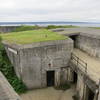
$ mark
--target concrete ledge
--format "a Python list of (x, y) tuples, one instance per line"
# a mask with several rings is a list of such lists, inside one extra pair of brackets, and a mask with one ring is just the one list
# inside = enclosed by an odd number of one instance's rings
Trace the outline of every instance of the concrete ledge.
[(1, 42), (6, 46), (10, 46), (8, 47), (14, 48), (18, 50), (28, 48), (41, 47), (53, 45), (58, 45), (63, 44), (70, 43), (74, 42), (69, 38), (65, 39), (67, 40), (55, 40), (42, 42), (36, 42), (29, 44), (24, 44), (26, 45), (20, 44), (16, 44), (10, 43), (6, 41)]

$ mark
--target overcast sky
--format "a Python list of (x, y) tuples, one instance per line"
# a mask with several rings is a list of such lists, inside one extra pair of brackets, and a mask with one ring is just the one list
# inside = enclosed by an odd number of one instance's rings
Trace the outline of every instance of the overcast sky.
[(0, 21), (18, 21), (96, 21), (100, 22), (100, 0), (0, 0)]

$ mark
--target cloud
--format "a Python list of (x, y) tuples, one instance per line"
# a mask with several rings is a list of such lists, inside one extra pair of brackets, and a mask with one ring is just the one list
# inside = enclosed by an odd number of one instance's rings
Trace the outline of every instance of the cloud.
[(100, 14), (99, 10), (100, 8), (100, 1), (98, 0), (0, 0), (0, 21), (100, 21)]

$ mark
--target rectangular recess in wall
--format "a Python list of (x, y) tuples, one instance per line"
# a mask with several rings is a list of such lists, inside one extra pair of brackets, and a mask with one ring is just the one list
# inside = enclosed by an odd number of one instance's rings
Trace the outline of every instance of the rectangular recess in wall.
[(17, 55), (17, 51), (11, 48), (8, 48), (9, 51)]

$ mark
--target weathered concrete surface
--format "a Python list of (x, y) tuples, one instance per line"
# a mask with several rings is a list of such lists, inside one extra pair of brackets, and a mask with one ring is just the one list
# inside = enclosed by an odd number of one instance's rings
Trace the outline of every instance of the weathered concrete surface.
[(92, 57), (78, 49), (74, 49), (73, 52), (73, 53), (83, 60), (83, 61), (87, 63), (87, 73), (91, 79), (95, 81), (97, 85), (98, 83), (99, 85), (100, 73), (100, 60), (94, 57)]
[(73, 88), (69, 89), (65, 91), (60, 90), (56, 90), (52, 87), (48, 87), (50, 88), (41, 89), (30, 91), (24, 94), (20, 95), (22, 99), (23, 100), (73, 100), (72, 96), (76, 93), (75, 92)]
[[(22, 79), (26, 86), (30, 89), (35, 88), (39, 88), (46, 87), (47, 85), (46, 76), (46, 72), (51, 70), (55, 71), (55, 86), (62, 84), (64, 84), (67, 80), (66, 76), (67, 72), (67, 70), (66, 69), (69, 63), (71, 55), (71, 53), (73, 49), (73, 41), (69, 38), (65, 40), (60, 40), (44, 42), (30, 44), (28, 45), (14, 45), (6, 43), (4, 43), (8, 56), (14, 66), (17, 76)], [(14, 50), (11, 50), (12, 49)]]
[[(82, 27), (78, 28), (63, 28), (62, 30), (65, 30), (63, 31), (58, 32), (59, 34), (68, 35), (66, 34), (79, 33), (84, 33), (84, 35), (90, 35), (92, 37), (99, 38), (100, 40), (100, 29), (89, 28), (85, 27)], [(55, 29), (58, 30), (59, 30), (59, 29)], [(60, 29), (60, 30), (61, 30), (61, 29)]]
[(87, 87), (91, 89), (92, 92), (93, 90), (94, 94), (94, 100), (97, 100), (98, 97), (98, 100), (99, 100), (98, 95), (99, 90), (100, 92), (99, 88), (99, 84), (100, 74), (99, 76), (100, 72), (99, 70), (100, 68), (99, 69), (100, 64), (100, 60), (96, 58), (92, 57), (78, 49), (74, 49), (73, 52), (76, 56), (77, 54), (77, 58), (78, 56), (82, 61), (87, 62), (87, 73), (85, 73), (84, 67), (81, 65), (84, 65), (84, 63), (80, 61), (77, 67), (77, 61), (73, 60), (72, 62), (71, 60), (70, 67), (71, 69), (76, 72), (78, 77), (77, 82), (77, 95), (78, 93), (79, 100), (86, 100), (86, 99), (88, 95), (86, 94), (88, 93), (87, 91)]
[(57, 33), (65, 35), (67, 36), (78, 35), (76, 38), (76, 42), (75, 40), (76, 44), (75, 42), (77, 48), (78, 48), (84, 51), (89, 54), (89, 55), (94, 56), (98, 58), (100, 58), (100, 29), (86, 28), (71, 28), (67, 29), (62, 29), (65, 31), (59, 32)]
[(94, 56), (98, 58), (100, 58), (100, 39), (91, 37), (92, 36), (86, 36), (82, 34), (80, 34), (77, 38), (77, 48), (78, 48), (84, 51), (89, 54), (89, 55)]
[(11, 86), (1, 72), (0, 73), (0, 100), (21, 100), (21, 99)]
[(16, 27), (20, 27), (18, 26), (0, 26), (0, 31), (1, 33), (5, 33), (10, 32), (16, 29)]

